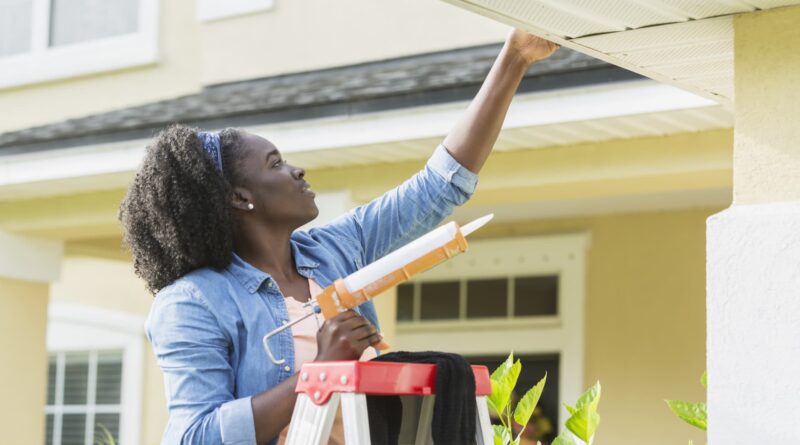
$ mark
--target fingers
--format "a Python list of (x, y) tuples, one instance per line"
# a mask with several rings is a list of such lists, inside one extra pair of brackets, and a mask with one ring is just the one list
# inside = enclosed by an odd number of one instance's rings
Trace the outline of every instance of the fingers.
[(358, 359), (366, 348), (372, 345), (381, 344), (383, 338), (375, 326), (365, 318), (354, 311), (346, 311), (326, 321), (317, 335), (318, 347), (318, 357), (314, 360), (351, 360)]
[(357, 340), (364, 340), (379, 333), (377, 329), (373, 324), (368, 323), (368, 324), (361, 326), (353, 330)]
[(367, 347), (378, 344), (382, 342), (383, 337), (380, 333), (376, 331), (376, 332), (358, 341), (358, 350), (360, 351), (358, 355), (360, 356)]

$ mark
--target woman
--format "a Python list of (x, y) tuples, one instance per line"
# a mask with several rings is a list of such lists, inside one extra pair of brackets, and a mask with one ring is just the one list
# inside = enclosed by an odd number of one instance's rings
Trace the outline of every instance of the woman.
[(262, 335), (287, 322), (315, 294), (338, 278), (343, 277), (435, 227), (474, 192), (478, 173), (491, 151), (516, 88), (531, 63), (548, 57), (558, 46), (521, 31), (512, 31), (476, 98), (422, 171), (395, 189), (322, 227), (306, 231), (295, 231), (319, 214), (303, 169), (287, 164), (275, 146), (261, 137), (230, 128), (216, 135), (177, 125), (162, 131), (148, 148), (144, 162), (122, 204), (120, 215), (137, 272), (156, 295), (145, 329), (164, 373), (170, 419), (162, 443), (219, 444), (272, 444), (288, 424), (294, 406), (297, 371), (303, 363), (313, 360), (350, 360), (375, 356), (371, 346), (381, 341), (375, 310), (371, 301), (325, 322), (320, 329), (295, 327), (273, 338), (272, 349), (287, 362), (277, 367), (268, 360), (262, 346)]

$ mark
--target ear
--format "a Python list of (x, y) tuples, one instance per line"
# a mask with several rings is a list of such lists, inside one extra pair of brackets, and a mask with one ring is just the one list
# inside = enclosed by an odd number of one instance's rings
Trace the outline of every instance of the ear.
[(253, 202), (253, 197), (251, 193), (246, 189), (241, 187), (234, 187), (232, 191), (231, 204), (233, 208), (245, 211), (248, 211), (248, 205)]

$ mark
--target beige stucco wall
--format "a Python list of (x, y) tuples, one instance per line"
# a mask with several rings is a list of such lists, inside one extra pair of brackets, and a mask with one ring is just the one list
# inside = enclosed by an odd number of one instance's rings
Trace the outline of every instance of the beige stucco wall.
[(47, 376), (46, 325), (47, 321), (48, 285), (5, 278), (0, 278), (0, 350), (4, 354), (0, 366), (0, 380), (4, 403), (0, 404), (0, 428), (3, 438), (1, 442), (11, 444), (37, 444), (44, 443), (45, 418), (43, 410), (46, 400)]
[(376, 2), (372, 0), (350, 0), (333, 2), (320, 0), (276, 0), (274, 8), (268, 11), (205, 23), (196, 21), (193, 0), (160, 0), (160, 58), (156, 64), (77, 78), (0, 90), (0, 132), (18, 129), (193, 93), (201, 89), (203, 85), (353, 64), (374, 60), (502, 41), (508, 27), (434, 0), (404, 0), (400, 2)]
[(735, 91), (736, 95), (734, 139), (735, 143), (734, 166), (734, 199), (737, 204), (748, 204), (779, 201), (800, 200), (800, 152), (797, 148), (797, 142), (800, 138), (800, 127), (796, 124), (800, 111), (800, 88), (796, 87), (800, 65), (800, 25), (800, 7), (792, 7), (735, 17)]

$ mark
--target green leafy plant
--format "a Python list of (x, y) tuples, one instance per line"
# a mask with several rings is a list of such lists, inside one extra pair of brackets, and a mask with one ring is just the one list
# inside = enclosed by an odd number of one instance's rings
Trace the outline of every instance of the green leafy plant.
[[(546, 382), (547, 374), (535, 385), (526, 392), (513, 409), (511, 405), (511, 397), (521, 371), (522, 366), (519, 360), (514, 361), (513, 351), (504, 362), (491, 375), (492, 392), (487, 401), (489, 406), (499, 417), (502, 425), (494, 425), (494, 445), (518, 445), (523, 432), (527, 426), (532, 416), (540, 398)], [(514, 437), (512, 426), (512, 420), (523, 427)]]
[(94, 441), (94, 445), (116, 445), (114, 437), (110, 431), (102, 424), (98, 424), (96, 429), (101, 430), (98, 432), (96, 432), (95, 436), (100, 436), (99, 438), (95, 437)]
[[(707, 408), (706, 403), (701, 402), (695, 403), (677, 400), (665, 400), (670, 409), (683, 421), (704, 431), (707, 431)], [(701, 385), (707, 389), (707, 373), (704, 372), (700, 380)], [(694, 444), (690, 440), (689, 445)]]
[[(546, 384), (547, 375), (525, 393), (513, 409), (511, 405), (511, 396), (523, 366), (519, 360), (514, 360), (512, 352), (502, 364), (491, 374), (492, 392), (487, 401), (490, 408), (499, 416), (501, 425), (493, 425), (495, 445), (518, 445), (523, 432), (531, 418), (535, 410)], [(600, 417), (597, 412), (601, 391), (599, 381), (580, 396), (574, 407), (564, 404), (570, 415), (566, 423), (566, 429), (555, 440), (552, 445), (578, 445), (578, 439), (587, 444), (591, 444), (595, 432), (600, 422)], [(523, 427), (514, 437), (512, 425), (512, 420)]]

